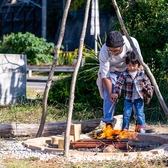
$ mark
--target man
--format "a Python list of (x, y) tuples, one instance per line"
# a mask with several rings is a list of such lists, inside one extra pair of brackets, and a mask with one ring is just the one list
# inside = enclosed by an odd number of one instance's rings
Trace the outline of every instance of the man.
[[(98, 75), (97, 83), (101, 97), (104, 99), (103, 102), (103, 109), (104, 117), (102, 121), (106, 123), (106, 124), (115, 122), (115, 119), (113, 118), (115, 106), (115, 102), (112, 102), (112, 98), (111, 95), (115, 84), (121, 72), (125, 71), (127, 67), (125, 62), (126, 54), (129, 51), (133, 51), (133, 50), (129, 42), (126, 37), (127, 36), (122, 36), (122, 34), (118, 31), (112, 31), (108, 33), (107, 37), (106, 42), (102, 47), (99, 54), (99, 59), (100, 65)], [(135, 38), (131, 37), (132, 40), (138, 52), (143, 60), (140, 49), (138, 42)]]

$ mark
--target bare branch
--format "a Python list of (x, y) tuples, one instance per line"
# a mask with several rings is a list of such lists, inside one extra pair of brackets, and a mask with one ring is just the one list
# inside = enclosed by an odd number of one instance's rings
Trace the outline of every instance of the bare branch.
[(50, 72), (48, 78), (45, 88), (44, 93), (42, 105), (42, 114), (40, 126), (37, 133), (36, 137), (40, 137), (42, 134), (44, 128), (47, 112), (47, 105), (48, 95), (51, 84), (53, 77), (54, 73), (57, 60), (57, 57), (58, 59), (60, 49), (64, 35), (66, 22), (69, 8), (70, 6), (71, 0), (67, 0), (66, 6), (64, 12), (63, 16), (62, 21), (59, 38), (57, 43), (56, 50), (52, 64)]
[(91, 0), (87, 0), (87, 2), (86, 7), (84, 20), (82, 33), (81, 35), (79, 49), (79, 53), (78, 58), (73, 75), (73, 77), (71, 83), (70, 98), (69, 103), (69, 107), (67, 120), (67, 124), (65, 137), (64, 140), (65, 138), (64, 146), (65, 152), (65, 156), (68, 157), (69, 153), (70, 136), (70, 128), (72, 115), (74, 100), (75, 87), (77, 76), (77, 75), (80, 65), (82, 58), (82, 52), (83, 48), (84, 40), (86, 34), (86, 30), (88, 19), (90, 3)]

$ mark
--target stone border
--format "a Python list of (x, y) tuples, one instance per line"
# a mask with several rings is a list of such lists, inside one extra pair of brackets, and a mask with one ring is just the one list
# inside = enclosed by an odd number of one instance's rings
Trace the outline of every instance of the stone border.
[[(136, 157), (141, 156), (150, 156), (158, 154), (164, 154), (166, 150), (167, 152), (168, 150), (168, 136), (164, 135), (154, 134), (146, 134), (148, 133), (143, 134), (139, 133), (137, 137), (139, 141), (152, 141), (161, 143), (162, 145), (155, 149), (149, 151), (135, 152), (126, 152), (110, 153), (88, 152), (73, 150), (69, 150), (69, 154), (74, 155), (76, 154), (84, 156), (95, 156), (104, 157), (108, 156), (109, 157), (116, 156), (120, 156), (122, 157), (127, 156), (132, 156)], [(47, 144), (51, 143), (51, 137), (38, 137), (40, 138), (35, 138), (26, 140), (23, 144), (26, 147), (33, 150), (40, 150), (46, 152), (54, 152), (63, 154), (64, 152), (64, 150), (63, 149), (55, 148), (51, 148), (47, 147)]]

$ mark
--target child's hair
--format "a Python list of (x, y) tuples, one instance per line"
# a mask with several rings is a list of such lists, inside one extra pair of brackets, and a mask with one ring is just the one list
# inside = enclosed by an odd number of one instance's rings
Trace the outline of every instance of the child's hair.
[(135, 52), (130, 52), (130, 51), (126, 53), (127, 56), (125, 61), (126, 63), (127, 64), (132, 63), (133, 65), (138, 64), (139, 67), (140, 65), (140, 64), (134, 53)]

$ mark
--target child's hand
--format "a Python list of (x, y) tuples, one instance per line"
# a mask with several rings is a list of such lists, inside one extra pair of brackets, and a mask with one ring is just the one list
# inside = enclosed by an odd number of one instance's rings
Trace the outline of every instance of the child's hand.
[(110, 100), (113, 102), (117, 102), (118, 96), (118, 94), (111, 94), (110, 96)]
[(144, 67), (141, 65), (138, 67), (142, 70), (144, 70)]

